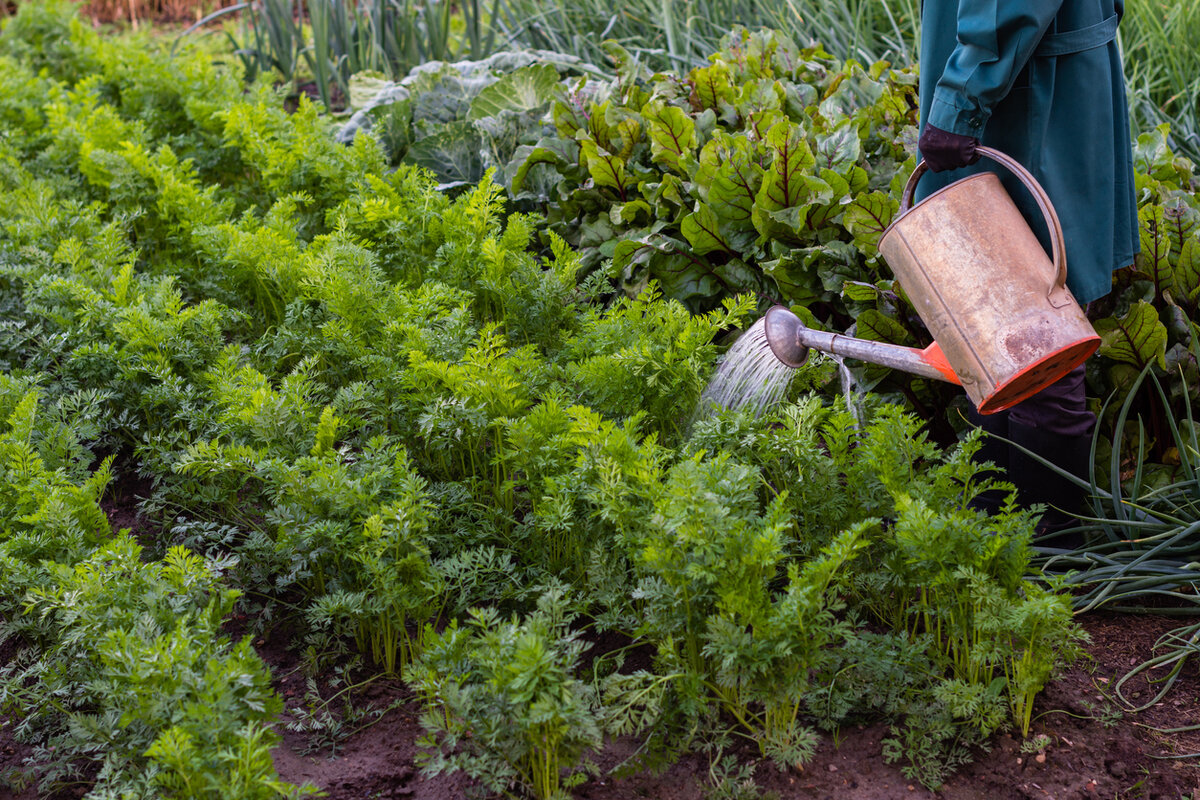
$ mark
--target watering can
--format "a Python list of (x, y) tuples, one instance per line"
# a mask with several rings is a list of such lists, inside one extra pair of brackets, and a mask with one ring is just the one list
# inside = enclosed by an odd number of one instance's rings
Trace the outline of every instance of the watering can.
[(809, 348), (880, 364), (925, 377), (959, 383), (982, 415), (1001, 411), (1041, 391), (1092, 355), (1101, 341), (1066, 286), (1067, 269), (1061, 225), (1048, 196), (1030, 173), (1015, 160), (993, 148), (981, 147), (977, 151), (1009, 169), (1029, 189), (1045, 219), (1050, 235), (1052, 252), (1049, 258), (996, 174), (985, 171), (954, 182), (913, 205), (913, 194), (927, 165), (919, 163), (905, 186), (898, 216), (881, 236), (879, 249), (936, 342), (921, 350), (808, 329), (790, 310), (778, 305), (766, 314), (766, 338), (776, 358), (792, 367), (805, 362)]

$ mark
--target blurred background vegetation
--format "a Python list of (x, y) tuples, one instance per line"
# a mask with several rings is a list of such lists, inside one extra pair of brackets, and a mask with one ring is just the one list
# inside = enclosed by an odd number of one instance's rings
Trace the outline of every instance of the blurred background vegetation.
[[(733, 24), (783, 30), (801, 45), (820, 41), (831, 54), (868, 63), (883, 59), (900, 68), (916, 62), (919, 0), (847, 0), (831, 3), (820, 0), (627, 0), (616, 8), (605, 0), (253, 0), (89, 0), (82, 9), (96, 21), (138, 27), (147, 23), (223, 23), (251, 70), (277, 70), (284, 82), (343, 77), (362, 70), (373, 70), (395, 79), (423, 61), (484, 57), (499, 49), (530, 47), (572, 54), (598, 65), (607, 64), (601, 42), (613, 38), (652, 68), (685, 68), (701, 64)], [(1120, 33), (1129, 85), (1134, 134), (1149, 130), (1165, 122), (1171, 124), (1173, 149), (1200, 161), (1200, 132), (1196, 123), (1200, 83), (1200, 1), (1129, 0)], [(340, 95), (325, 90), (321, 96), (330, 105)], [(2, 7), (7, 14), (15, 7), (11, 1)]]

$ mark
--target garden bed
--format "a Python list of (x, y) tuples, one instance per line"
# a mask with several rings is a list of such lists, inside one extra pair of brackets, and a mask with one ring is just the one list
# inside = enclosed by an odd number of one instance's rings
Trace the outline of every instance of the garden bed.
[[(1070, 800), (1074, 798), (1179, 798), (1200, 792), (1200, 765), (1193, 759), (1171, 757), (1200, 752), (1200, 731), (1165, 733), (1154, 730), (1200, 725), (1200, 671), (1192, 664), (1185, 669), (1173, 693), (1144, 713), (1124, 713), (1109, 695), (1110, 685), (1153, 654), (1154, 640), (1178, 623), (1170, 617), (1096, 612), (1079, 618), (1093, 640), (1087, 648), (1090, 659), (1069, 669), (1048, 685), (1037, 702), (1031, 737), (1049, 736), (1049, 745), (1042, 753), (1023, 751), (1021, 741), (1007, 732), (995, 738), (990, 751), (976, 751), (975, 760), (949, 779), (940, 792), (930, 792), (881, 759), (884, 726), (852, 727), (823, 738), (814, 759), (801, 770), (781, 772), (769, 763), (756, 763), (747, 747), (745, 764), (754, 765), (753, 781), (763, 792), (774, 792), (780, 798), (837, 798), (841, 800), (885, 800), (889, 798), (943, 798), (947, 800)], [(275, 686), (287, 706), (279, 725), (284, 740), (272, 753), (281, 779), (297, 784), (310, 783), (325, 792), (329, 800), (357, 800), (364, 797), (445, 800), (463, 797), (472, 783), (461, 774), (424, 777), (417, 762), (421, 708), (398, 680), (380, 680), (350, 698), (357, 713), (387, 710), (367, 728), (323, 748), (312, 736), (285, 729), (303, 703), (306, 684), (284, 633), (256, 640), (256, 648), (272, 670)], [(702, 754), (682, 758), (662, 773), (593, 778), (573, 792), (581, 800), (615, 800), (632, 797), (679, 800), (753, 795), (735, 793), (738, 770), (730, 770), (724, 793), (718, 795), (710, 765)], [(0, 728), (0, 772), (24, 767), (33, 750), (13, 740), (6, 725)], [(604, 774), (633, 753), (630, 740), (611, 741), (597, 760)], [(42, 795), (32, 786), (22, 792), (0, 790), (0, 798), (32, 800)], [(1141, 701), (1153, 690), (1144, 683), (1127, 687), (1126, 695)], [(83, 796), (87, 786), (57, 792), (61, 798)]]
[[(1137, 664), (1152, 656), (1155, 639), (1178, 624), (1169, 617), (1095, 612), (1078, 620), (1091, 636), (1089, 659), (1071, 668), (1047, 686), (1037, 702), (1031, 737), (1049, 736), (1049, 745), (1041, 752), (1024, 752), (1020, 740), (1005, 732), (996, 738), (990, 751), (976, 751), (975, 760), (950, 778), (940, 792), (931, 792), (883, 761), (881, 741), (888, 735), (885, 726), (853, 727), (823, 738), (815, 758), (800, 771), (781, 772), (769, 763), (754, 763), (752, 748), (743, 748), (756, 786), (781, 798), (836, 798), (843, 800), (940, 797), (949, 800), (1068, 800), (1075, 798), (1178, 798), (1200, 792), (1200, 763), (1175, 757), (1200, 752), (1200, 731), (1161, 733), (1155, 730), (1200, 724), (1200, 673), (1194, 664), (1186, 668), (1174, 691), (1156, 706), (1141, 713), (1124, 713), (1109, 695), (1109, 687)], [(365, 797), (447, 800), (462, 797), (469, 782), (460, 775), (423, 777), (417, 764), (420, 709), (401, 682), (380, 682), (353, 701), (362, 708), (386, 708), (398, 702), (372, 726), (338, 744), (336, 749), (305, 753), (312, 741), (300, 733), (288, 732), (274, 754), (279, 776), (296, 784), (309, 782), (325, 790), (331, 800), (350, 800)], [(697, 753), (674, 764), (661, 774), (638, 773), (622, 778), (601, 777), (583, 784), (572, 796), (589, 800), (614, 800), (636, 797), (676, 800), (744, 796), (732, 793), (737, 770), (731, 770), (725, 794), (715, 794), (713, 774), (705, 757)], [(277, 676), (293, 673), (275, 684), (294, 707), (305, 688), (287, 651), (264, 642), (260, 650)], [(629, 740), (611, 741), (598, 760), (604, 773), (632, 754)], [(1153, 689), (1143, 684), (1127, 687), (1126, 696), (1143, 701)]]
[[(1047, 686), (1037, 703), (1031, 737), (1048, 736), (1050, 744), (1041, 752), (1024, 752), (1021, 741), (1008, 733), (997, 736), (990, 751), (976, 751), (975, 760), (949, 779), (940, 792), (931, 792), (883, 761), (881, 741), (888, 735), (885, 726), (853, 727), (823, 738), (815, 758), (800, 771), (781, 772), (769, 763), (755, 763), (751, 748), (743, 748), (757, 786), (782, 798), (837, 798), (844, 800), (941, 797), (947, 800), (1027, 800), (1088, 798), (1177, 798), (1200, 791), (1200, 767), (1195, 760), (1170, 758), (1200, 751), (1200, 731), (1164, 734), (1154, 730), (1200, 724), (1200, 673), (1193, 664), (1186, 669), (1174, 692), (1153, 708), (1140, 713), (1124, 713), (1108, 695), (1110, 685), (1152, 654), (1155, 639), (1178, 623), (1167, 617), (1096, 612), (1079, 619), (1092, 638), (1088, 660), (1071, 668)], [(273, 754), (280, 777), (297, 784), (309, 782), (326, 791), (330, 800), (351, 800), (364, 797), (446, 800), (462, 797), (469, 782), (462, 775), (423, 777), (417, 764), (420, 708), (400, 681), (379, 682), (353, 700), (359, 710), (392, 708), (370, 727), (330, 748), (310, 753), (311, 738), (289, 731)], [(633, 797), (679, 800), (739, 796), (731, 793), (715, 794), (713, 774), (703, 754), (685, 757), (658, 775), (646, 773), (593, 779), (576, 790), (573, 796), (589, 800), (616, 800)], [(287, 650), (264, 640), (258, 649), (277, 677), (276, 686), (292, 708), (304, 695), (304, 682)], [(631, 741), (611, 741), (597, 762), (604, 773), (631, 755)], [(1127, 696), (1140, 701), (1153, 690), (1144, 683), (1127, 688)], [(737, 772), (734, 768), (724, 789), (732, 792)]]
[[(1159, 707), (1123, 716), (1106, 697), (1172, 620), (1092, 614), (1073, 623), (1071, 586), (1127, 587), (1180, 589), (1192, 579), (1196, 425), (1180, 424), (1197, 384), (1200, 218), (1191, 163), (1171, 155), (1165, 130), (1138, 140), (1144, 238), (1166, 255), (1120, 275), (1093, 378), (1158, 411), (1137, 426), (1138, 403), (1116, 401), (1101, 418), (1097, 462), (1137, 451), (1140, 462), (1080, 577), (1046, 583), (1030, 556), (1035, 512), (1010, 504), (987, 516), (974, 501), (996, 483), (977, 462), (957, 391), (852, 364), (862, 392), (842, 390), (834, 363), (817, 358), (791, 374), (780, 402), (760, 415), (701, 402), (728, 342), (778, 297), (812, 324), (910, 345), (926, 335), (873, 250), (913, 161), (915, 73), (846, 62), (768, 32), (733, 31), (708, 68), (650, 76), (626, 50), (612, 49), (617, 80), (564, 78), (557, 63), (432, 66), (395, 94), (409, 97), (347, 143), (312, 102), (284, 111), (284, 94), (196, 51), (174, 56), (99, 35), (56, 3), (24, 5), (0, 35), (0, 186), (13, 201), (0, 206), (0, 476), (0, 786), (33, 795), (277, 799), (307, 780), (331, 796), (462, 796), (477, 788), (514, 797), (585, 797), (916, 796), (941, 785), (946, 796), (1053, 797), (1190, 793), (1193, 774), (1157, 757), (1200, 750), (1187, 727), (1196, 721), (1194, 666)], [(504, 133), (505, 147), (481, 154), (479, 137)], [(1130, 702), (1146, 701), (1151, 687), (1125, 685)]]

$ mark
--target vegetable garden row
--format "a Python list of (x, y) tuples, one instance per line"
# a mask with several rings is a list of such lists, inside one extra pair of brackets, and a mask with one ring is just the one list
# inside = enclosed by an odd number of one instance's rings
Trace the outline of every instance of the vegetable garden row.
[[(427, 771), (462, 770), (490, 790), (555, 798), (591, 776), (606, 736), (635, 736), (646, 769), (704, 743), (746, 739), (782, 768), (804, 764), (822, 732), (873, 719), (893, 725), (883, 755), (932, 788), (1000, 728), (1028, 733), (1034, 696), (1081, 648), (1064, 587), (1031, 580), (1033, 512), (1014, 505), (989, 518), (967, 506), (998, 477), (975, 466), (954, 398), (925, 381), (857, 366), (858, 383), (876, 392), (847, 402), (828, 361), (798, 371), (785, 404), (762, 416), (695, 409), (724, 345), (771, 300), (786, 301), (814, 325), (911, 345), (926, 335), (877, 256), (874, 242), (895, 211), (898, 185), (913, 165), (915, 73), (842, 61), (774, 34), (735, 31), (705, 69), (652, 75), (617, 47), (611, 79), (564, 57), (513, 58), (504, 72), (435, 65), (415, 73), (350, 136), (307, 100), (289, 115), (277, 91), (195, 54), (175, 55), (97, 34), (53, 3), (23, 5), (0, 39), (0, 583), (0, 710), (33, 753), (31, 779), (48, 789), (85, 781), (91, 797), (275, 797), (305, 792), (278, 779), (270, 756), (281, 701), (249, 637), (229, 634), (235, 608), (259, 631), (287, 622), (309, 676), (399, 674), (420, 700), (429, 737)], [(1198, 242), (1191, 164), (1170, 154), (1164, 129), (1137, 143), (1144, 258), (1095, 317), (1106, 344), (1090, 378), (1098, 398), (1116, 389), (1096, 457), (1143, 445), (1138, 491), (1181, 485), (1196, 461)], [(111, 529), (104, 504), (136, 484), (150, 534)], [(1163, 393), (1129, 392), (1143, 371), (1156, 369)], [(654, 655), (646, 667), (627, 667), (622, 653), (637, 647)], [(1120, 494), (1120, 470), (1099, 475), (1097, 491)], [(630, 647), (600, 651), (599, 636), (617, 636)], [(1129, 411), (1158, 409), (1141, 430)]]

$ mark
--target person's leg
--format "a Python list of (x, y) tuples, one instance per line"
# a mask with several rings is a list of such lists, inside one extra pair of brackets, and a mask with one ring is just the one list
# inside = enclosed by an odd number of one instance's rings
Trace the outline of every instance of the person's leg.
[[(984, 431), (983, 445), (974, 458), (979, 462), (991, 462), (1005, 471), (1005, 478), (1016, 486), (1019, 503), (1023, 505), (1043, 504), (1047, 509), (1037, 526), (1040, 536), (1077, 525), (1072, 513), (1082, 510), (1083, 491), (1067, 479), (1001, 439), (1017, 443), (1081, 479), (1088, 478), (1091, 437), (1096, 418), (1086, 407), (1084, 368), (1082, 364), (1049, 387), (1005, 412), (983, 415), (971, 406), (967, 420)], [(999, 492), (988, 492), (976, 499), (971, 506), (990, 514), (997, 511), (1004, 498)], [(1071, 548), (1082, 543), (1081, 537), (1072, 536), (1070, 542), (1060, 537), (1050, 543)]]
[[(1051, 386), (1011, 409), (1008, 424), (1008, 439), (1028, 449), (1071, 474), (1084, 479), (1088, 478), (1091, 440), (1096, 421), (1095, 415), (1087, 409), (1084, 381), (1084, 366), (1080, 365)], [(1018, 495), (1023, 505), (1044, 504), (1048, 508), (1038, 526), (1039, 533), (1047, 534), (1077, 524), (1073, 515), (1082, 511), (1084, 491), (1069, 480), (1017, 449), (1010, 448), (1008, 464), (1009, 479), (1018, 487)], [(1064, 546), (1077, 543), (1057, 542)]]

